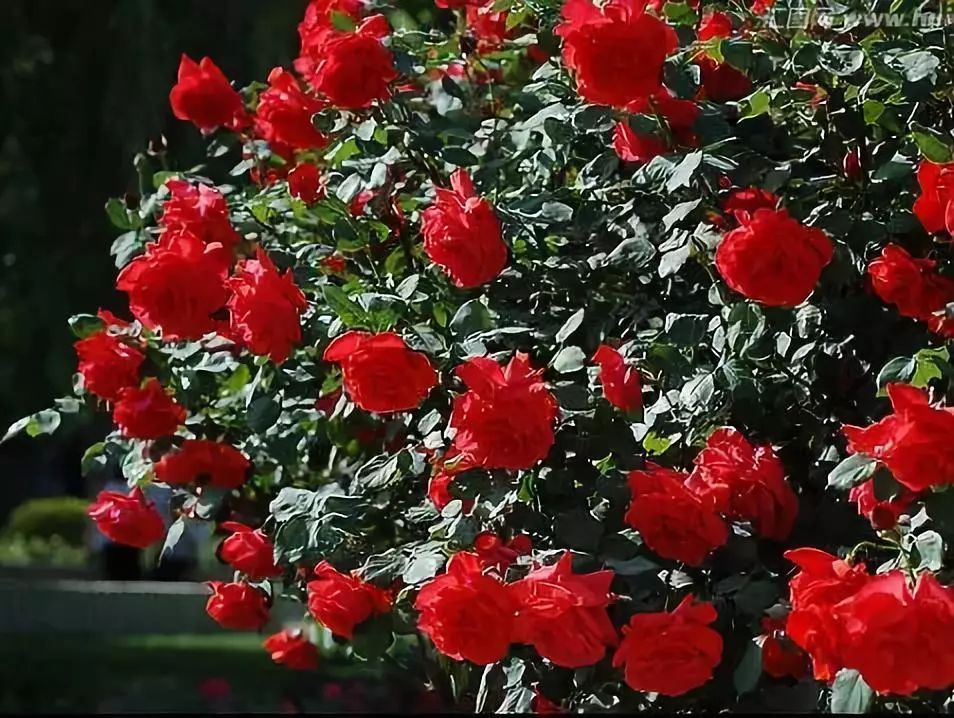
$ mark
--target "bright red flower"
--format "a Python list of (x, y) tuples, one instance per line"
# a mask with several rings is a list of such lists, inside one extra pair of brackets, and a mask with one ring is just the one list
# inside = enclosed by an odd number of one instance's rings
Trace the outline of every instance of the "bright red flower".
[(228, 203), (216, 188), (203, 184), (194, 185), (181, 179), (171, 179), (166, 181), (165, 186), (171, 194), (162, 206), (162, 214), (158, 224), (165, 230), (177, 233), (182, 232), (193, 235), (207, 243), (218, 243), (227, 249), (232, 247), (241, 239), (230, 222)]
[(155, 466), (157, 480), (172, 485), (194, 484), (229, 490), (237, 488), (245, 482), (250, 462), (243, 454), (231, 445), (215, 441), (195, 439), (186, 439), (180, 448), (165, 454)]
[(754, 446), (739, 432), (732, 428), (720, 428), (711, 435), (705, 447), (696, 457), (694, 469), (687, 482), (688, 488), (729, 518), (750, 521), (757, 532), (765, 538), (780, 541), (785, 539), (790, 532), (798, 512), (798, 499), (784, 477), (784, 468), (770, 445)]
[(678, 47), (678, 39), (673, 29), (661, 20), (646, 13), (642, 0), (611, 0), (600, 8), (590, 0), (566, 0), (562, 10), (564, 21), (554, 30), (563, 40), (563, 58), (565, 65), (575, 73), (578, 93), (588, 102), (622, 108), (659, 90), (661, 86), (663, 65), (668, 55)]
[[(458, 455), (448, 455), (442, 461), (434, 462), (434, 469), (428, 484), (428, 498), (439, 512), (454, 499), (450, 491), (450, 487), (455, 475), (472, 467), (465, 458)], [(473, 509), (474, 499), (464, 499), (462, 509), (466, 513)]]
[(303, 21), (297, 26), (301, 43), (299, 57), (294, 60), (294, 67), (303, 77), (310, 77), (323, 56), (323, 50), (326, 40), (337, 32), (334, 23), (334, 14), (341, 15), (357, 23), (364, 13), (365, 7), (363, 0), (312, 0), (307, 7)]
[(605, 398), (614, 406), (624, 411), (638, 411), (642, 406), (642, 396), (641, 377), (638, 370), (627, 366), (619, 351), (605, 344), (601, 344), (593, 356), (592, 361), (600, 367), (600, 380)]
[(235, 130), (240, 129), (248, 124), (248, 118), (241, 96), (230, 84), (226, 77), (210, 58), (204, 56), (198, 64), (183, 53), (180, 60), (177, 83), (172, 89), (169, 96), (170, 103), (174, 116), (181, 120), (190, 121), (204, 132), (210, 132), (222, 126)]
[(718, 62), (710, 57), (703, 55), (694, 60), (700, 69), (701, 77), (701, 89), (700, 98), (704, 98), (714, 102), (724, 102), (738, 100), (750, 94), (753, 88), (753, 83), (743, 72), (726, 62)]
[(464, 170), (457, 170), (451, 177), (451, 189), (435, 188), (436, 200), (422, 214), (422, 233), (424, 237), (424, 250), (432, 261), (446, 271), (456, 286), (466, 288), (476, 287), (491, 281), (503, 270), (507, 263), (507, 248), (502, 239), (500, 223), (491, 204), (485, 199), (479, 197), (469, 174)]
[(213, 591), (206, 604), (206, 613), (224, 628), (238, 630), (258, 630), (268, 621), (268, 600), (265, 593), (245, 582), (234, 582), (210, 581), (207, 586)]
[(342, 370), (344, 387), (352, 401), (363, 410), (379, 413), (387, 413), (413, 410), (421, 404), (438, 381), (438, 376), (426, 354), (411, 350), (400, 336), (392, 332), (373, 334), (356, 331), (349, 331), (333, 340), (322, 355), (325, 361), (340, 363)]
[(780, 198), (771, 192), (757, 187), (732, 189), (722, 203), (722, 207), (726, 214), (730, 215), (740, 224), (749, 222), (754, 212), (760, 209), (768, 209), (773, 210), (777, 207)]
[(186, 409), (174, 401), (156, 378), (150, 376), (142, 386), (131, 386), (121, 389), (113, 409), (113, 420), (126, 438), (154, 439), (173, 434), (187, 417)]
[(335, 254), (336, 255), (330, 255), (324, 258), (321, 263), (323, 267), (332, 273), (341, 274), (345, 272), (347, 268), (347, 260), (343, 256)]
[(238, 522), (223, 522), (221, 528), (234, 532), (222, 542), (218, 552), (219, 558), (235, 569), (245, 574), (251, 581), (258, 581), (283, 575), (282, 569), (274, 563), (274, 545), (261, 529), (254, 529)]
[(163, 338), (167, 340), (197, 339), (216, 329), (216, 322), (212, 315), (225, 305), (227, 294), (225, 280), (228, 269), (228, 258), (219, 244), (207, 244), (195, 236), (185, 232), (165, 232), (158, 243), (150, 243), (146, 251), (123, 268), (117, 279), (117, 289), (128, 294), (131, 313), (146, 327), (153, 330), (161, 329)]
[(706, 41), (717, 38), (726, 38), (731, 36), (733, 31), (733, 23), (732, 18), (728, 13), (717, 11), (710, 11), (705, 14), (700, 22), (698, 29), (698, 39), (701, 41)]
[(925, 159), (920, 164), (916, 175), (922, 193), (913, 204), (913, 211), (928, 233), (933, 233), (944, 231), (954, 234), (954, 175), (954, 163), (938, 164)]
[(557, 403), (540, 376), (541, 372), (532, 369), (526, 354), (517, 352), (505, 368), (487, 357), (474, 358), (459, 367), (456, 372), (469, 390), (454, 399), (450, 424), (457, 432), (452, 446), (475, 466), (516, 470), (529, 468), (547, 456), (554, 441), (553, 425), (558, 411)]
[(838, 558), (818, 549), (804, 548), (785, 552), (785, 557), (802, 570), (789, 581), (792, 609), (787, 619), (786, 630), (788, 637), (811, 656), (816, 680), (830, 681), (844, 664), (842, 657), (844, 643), (841, 637), (842, 624), (833, 612), (833, 607), (852, 596), (868, 582), (869, 577), (863, 566), (851, 566)]
[(572, 570), (572, 555), (566, 551), (556, 564), (535, 569), (525, 578), (511, 585), (510, 590), (519, 606), (515, 626), (515, 641), (532, 645), (540, 655), (556, 665), (568, 668), (576, 668), (595, 664), (604, 657), (607, 647), (618, 645), (617, 635), (606, 609), (614, 600), (609, 588), (614, 576), (613, 572), (608, 570), (585, 574), (574, 574)]
[(389, 84), (399, 77), (394, 64), (394, 55), (380, 41), (390, 33), (390, 27), (383, 15), (374, 15), (364, 20), (354, 32), (336, 32), (324, 38), (321, 48), (321, 55), (312, 72), (305, 78), (315, 90), (325, 96), (332, 106), (349, 109), (369, 108), (376, 101), (387, 99), (390, 94)]
[(888, 530), (896, 526), (901, 515), (907, 513), (911, 504), (917, 497), (916, 492), (904, 491), (900, 495), (890, 499), (880, 500), (876, 497), (873, 480), (869, 480), (861, 484), (853, 487), (850, 491), (848, 497), (850, 501), (856, 502), (859, 514), (868, 519), (875, 530)]
[(863, 175), (863, 169), (861, 165), (861, 157), (859, 148), (855, 147), (847, 152), (844, 156), (842, 162), (842, 169), (846, 178), (851, 181), (857, 181), (861, 179)]
[(624, 680), (635, 691), (656, 692), (669, 696), (677, 696), (704, 684), (711, 678), (713, 670), (721, 660), (723, 643), (720, 634), (708, 626), (718, 618), (712, 603), (694, 603), (693, 596), (687, 596), (672, 612), (640, 613), (633, 616), (628, 625), (623, 627), (624, 636), (613, 660), (613, 665), (617, 667), (624, 665)]
[(145, 358), (144, 354), (121, 337), (110, 333), (106, 327), (73, 344), (78, 357), (78, 372), (83, 376), (84, 386), (86, 390), (107, 401), (115, 401), (124, 387), (139, 385), (139, 369)]
[(441, 653), (456, 660), (467, 660), (479, 665), (487, 665), (504, 658), (514, 637), (514, 620), (518, 606), (507, 586), (497, 578), (483, 572), (483, 562), (476, 554), (460, 552), (454, 555), (448, 564), (446, 572), (425, 584), (418, 593), (414, 607), (419, 613), (418, 628), (426, 634)]
[(822, 270), (833, 258), (833, 246), (825, 233), (817, 228), (807, 227), (790, 217), (785, 210), (758, 209), (739, 227), (727, 233), (717, 248), (715, 262), (717, 269), (730, 288), (748, 298), (769, 306), (793, 307), (806, 300), (818, 282)]
[(493, 9), (493, 0), (481, 3), (470, 3), (466, 10), (466, 14), (468, 30), (476, 37), (479, 53), (487, 53), (492, 52), (500, 48), (510, 33), (507, 27), (508, 13), (503, 11), (497, 13)]
[(632, 495), (632, 501), (625, 517), (626, 523), (638, 531), (647, 546), (662, 557), (683, 562), (695, 566), (701, 565), (710, 553), (725, 544), (728, 538), (728, 527), (711, 506), (704, 502), (685, 486), (688, 475), (647, 462), (645, 470), (632, 471), (627, 475)]
[(318, 665), (318, 652), (316, 646), (309, 641), (300, 630), (285, 629), (268, 637), (263, 643), (264, 649), (271, 654), (271, 658), (275, 663), (286, 666), (295, 670), (303, 670), (307, 671), (316, 669)]
[(946, 317), (945, 310), (947, 304), (954, 301), (954, 280), (937, 273), (935, 261), (924, 259), (915, 259), (903, 248), (897, 245), (889, 244), (884, 248), (881, 256), (867, 265), (873, 291), (884, 301), (895, 305), (901, 315), (925, 322), (931, 330), (946, 337), (954, 337), (954, 321)]
[(667, 144), (663, 139), (651, 134), (637, 134), (630, 126), (628, 122), (620, 121), (615, 124), (613, 138), (613, 148), (622, 161), (643, 164), (658, 156), (665, 154), (668, 150)]
[(668, 90), (663, 89), (649, 96), (641, 97), (630, 104), (629, 111), (663, 119), (678, 144), (688, 147), (694, 147), (698, 145), (698, 139), (694, 131), (696, 121), (699, 115), (699, 107), (694, 101), (675, 98)]
[(530, 554), (532, 550), (532, 544), (528, 536), (524, 534), (519, 534), (506, 543), (496, 534), (490, 531), (483, 531), (474, 538), (474, 550), (486, 566), (495, 568), (502, 575), (519, 556)]
[(322, 561), (314, 570), (318, 578), (307, 583), (308, 597), (307, 601), (308, 609), (312, 616), (335, 634), (344, 638), (351, 639), (356, 626), (376, 614), (388, 613), (391, 609), (392, 597), (390, 592), (351, 575), (338, 572), (328, 561)]
[(305, 93), (299, 85), (295, 76), (282, 68), (278, 67), (272, 70), (268, 77), (269, 88), (261, 93), (255, 117), (255, 128), (257, 133), (282, 154), (292, 150), (306, 150), (320, 148), (327, 144), (327, 138), (313, 127), (311, 117), (326, 107), (326, 103)]
[(805, 676), (810, 671), (810, 661), (808, 656), (785, 636), (786, 619), (778, 619), (764, 618), (762, 622), (763, 634), (761, 646), (762, 667), (765, 673), (775, 678), (781, 678), (789, 676), (798, 680)]
[(320, 174), (317, 166), (311, 163), (301, 163), (288, 173), (289, 194), (293, 197), (299, 198), (307, 204), (314, 204), (322, 195), (320, 183)]
[(274, 363), (284, 362), (301, 339), (300, 317), (308, 305), (306, 299), (295, 283), (290, 269), (281, 275), (264, 250), (258, 248), (255, 259), (247, 259), (239, 262), (234, 276), (227, 282), (233, 293), (228, 302), (231, 337), (246, 346), (253, 354), (270, 357)]
[(112, 542), (141, 549), (144, 549), (162, 540), (166, 534), (165, 524), (154, 503), (146, 499), (141, 489), (136, 487), (128, 495), (111, 491), (101, 491), (94, 502), (87, 508), (87, 514), (101, 532)]
[(849, 451), (863, 454), (881, 461), (900, 484), (915, 492), (954, 483), (954, 433), (954, 408), (941, 408), (931, 406), (926, 392), (908, 385), (891, 383), (886, 388), (895, 413), (868, 427), (843, 426), (843, 432), (847, 439)]

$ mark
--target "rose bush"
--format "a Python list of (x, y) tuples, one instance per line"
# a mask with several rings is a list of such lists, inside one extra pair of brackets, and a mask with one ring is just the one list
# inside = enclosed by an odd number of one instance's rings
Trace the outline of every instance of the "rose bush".
[[(12, 426), (10, 432), (46, 433), (79, 409), (111, 411), (117, 429), (85, 453), (83, 471), (121, 470), (131, 492), (101, 494), (89, 515), (109, 538), (132, 545), (173, 544), (189, 529), (221, 528), (220, 558), (236, 570), (233, 582), (213, 582), (207, 610), (226, 629), (260, 630), (274, 601), (291, 601), (364, 660), (394, 660), (449, 701), (480, 710), (941, 710), (954, 686), (954, 600), (947, 546), (954, 537), (954, 373), (949, 356), (954, 288), (951, 247), (954, 147), (948, 30), (907, 26), (784, 27), (785, 6), (611, 0), (312, 0), (300, 26), (298, 59), (238, 91), (210, 59), (183, 59), (170, 98), (173, 113), (205, 134), (209, 153), (200, 166), (180, 167), (161, 147), (137, 158), (142, 193), (106, 205), (122, 235), (112, 245), (129, 319), (103, 312), (71, 318), (79, 360), (74, 395)], [(276, 661), (306, 671), (319, 663), (306, 628), (273, 634), (264, 645)], [(173, 523), (168, 528), (140, 490), (153, 481), (173, 487)]]

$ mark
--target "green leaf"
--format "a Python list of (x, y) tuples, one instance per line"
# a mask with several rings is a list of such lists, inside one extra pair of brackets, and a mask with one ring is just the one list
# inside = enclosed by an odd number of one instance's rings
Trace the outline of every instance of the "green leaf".
[(112, 198), (105, 204), (105, 210), (110, 221), (116, 228), (126, 231), (138, 229), (142, 226), (142, 221), (137, 212), (129, 210), (123, 200), (116, 198)]
[(744, 695), (753, 691), (758, 684), (762, 671), (762, 654), (761, 647), (754, 641), (750, 641), (742, 657), (733, 674), (733, 684), (738, 695)]
[(656, 254), (656, 249), (648, 239), (644, 231), (634, 236), (625, 239), (616, 246), (606, 257), (603, 261), (604, 266), (622, 266), (633, 269), (638, 269), (646, 265)]
[(689, 186), (695, 174), (701, 165), (703, 155), (701, 151), (695, 151), (685, 156), (681, 162), (676, 166), (666, 183), (666, 190), (671, 192), (685, 186)]
[(87, 337), (105, 328), (105, 322), (97, 316), (86, 314), (78, 314), (70, 317), (68, 323), (71, 330), (77, 338), (82, 339)]
[(450, 322), (449, 327), (454, 335), (460, 337), (466, 337), (479, 332), (487, 331), (493, 328), (494, 324), (486, 305), (477, 298), (466, 302), (456, 311)]
[(870, 479), (878, 467), (878, 461), (862, 454), (853, 454), (839, 463), (828, 475), (828, 487), (846, 491)]
[(586, 355), (583, 350), (576, 346), (569, 346), (563, 348), (557, 353), (552, 362), (553, 369), (561, 374), (571, 373), (580, 370), (586, 364)]
[(831, 698), (830, 709), (833, 714), (861, 714), (867, 712), (871, 705), (874, 695), (872, 690), (865, 682), (857, 670), (844, 668), (840, 670), (836, 676), (831, 689)]
[(59, 412), (53, 409), (46, 409), (14, 422), (0, 441), (0, 445), (24, 431), (30, 437), (54, 433), (61, 423), (61, 416)]
[(947, 163), (954, 160), (954, 152), (951, 145), (951, 137), (916, 123), (911, 123), (911, 134), (922, 155), (929, 160), (936, 163)]
[(917, 369), (917, 364), (916, 360), (906, 357), (897, 357), (886, 363), (879, 373), (876, 380), (878, 388), (878, 396), (886, 396), (885, 388), (887, 384), (896, 382), (909, 383), (913, 377)]
[(329, 307), (333, 310), (344, 325), (350, 328), (355, 327), (369, 327), (369, 318), (367, 312), (347, 295), (342, 289), (333, 285), (326, 285), (323, 290), (325, 300)]
[(246, 418), (246, 423), (251, 430), (257, 433), (264, 433), (277, 422), (281, 414), (281, 407), (280, 403), (270, 396), (261, 396), (252, 401), (247, 411)]
[(581, 325), (584, 318), (584, 309), (582, 308), (572, 314), (558, 331), (555, 336), (555, 341), (559, 344), (564, 343)]
[(920, 562), (916, 569), (920, 570), (939, 571), (943, 566), (944, 562), (945, 546), (944, 541), (940, 534), (934, 531), (925, 531), (917, 536), (914, 545), (920, 558)]

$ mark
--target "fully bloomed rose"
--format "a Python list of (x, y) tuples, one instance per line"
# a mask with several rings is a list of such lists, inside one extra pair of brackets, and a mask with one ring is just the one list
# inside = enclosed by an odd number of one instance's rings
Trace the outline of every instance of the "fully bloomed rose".
[(477, 40), (477, 48), (479, 53), (488, 53), (499, 49), (509, 34), (507, 23), (509, 15), (506, 11), (494, 11), (494, 0), (485, 0), (481, 3), (470, 3), (466, 10), (467, 28)]
[(540, 376), (541, 372), (533, 369), (526, 354), (517, 352), (505, 368), (486, 356), (471, 359), (457, 369), (457, 374), (469, 390), (454, 399), (450, 425), (457, 432), (453, 444), (454, 450), (464, 455), (471, 464), (485, 468), (528, 469), (546, 456), (554, 442), (553, 426), (558, 412), (557, 403)]
[(699, 41), (707, 41), (713, 39), (730, 37), (733, 31), (733, 21), (731, 16), (725, 12), (715, 11), (709, 11), (703, 17), (699, 25), (697, 34)]
[(357, 23), (364, 13), (365, 3), (361, 0), (311, 0), (307, 6), (304, 18), (298, 26), (298, 32), (300, 39), (300, 48), (299, 57), (294, 60), (294, 67), (303, 77), (309, 77), (322, 57), (325, 41), (335, 33), (334, 16), (336, 14)]
[(207, 244), (193, 234), (178, 231), (164, 233), (159, 242), (149, 244), (145, 253), (136, 258), (121, 271), (117, 280), (117, 289), (128, 294), (130, 311), (146, 327), (153, 330), (161, 329), (163, 338), (167, 340), (197, 339), (217, 328), (213, 315), (225, 305), (227, 297), (225, 280), (228, 272), (228, 258), (219, 244)]
[(322, 195), (319, 170), (316, 165), (311, 163), (301, 163), (288, 173), (288, 180), (289, 194), (303, 201), (307, 204), (314, 204)]
[(381, 42), (390, 32), (390, 26), (383, 15), (375, 15), (365, 19), (354, 32), (335, 32), (324, 38), (321, 48), (321, 54), (311, 74), (306, 77), (309, 84), (335, 107), (350, 109), (360, 109), (370, 107), (374, 102), (387, 99), (390, 94), (390, 83), (397, 79), (398, 73), (394, 65), (394, 55)]
[(269, 88), (261, 93), (254, 120), (256, 133), (268, 142), (278, 154), (285, 156), (296, 150), (318, 149), (327, 145), (327, 138), (314, 127), (311, 120), (312, 116), (326, 107), (325, 102), (304, 92), (294, 75), (280, 67), (275, 67), (268, 76)]
[(477, 287), (494, 279), (507, 264), (507, 248), (502, 239), (500, 223), (490, 203), (478, 195), (470, 175), (464, 170), (457, 170), (451, 177), (451, 189), (435, 188), (436, 200), (422, 214), (422, 232), (424, 239), (424, 250), (432, 261), (446, 271), (456, 286), (466, 288)]
[(822, 270), (833, 258), (833, 246), (825, 233), (817, 228), (807, 227), (790, 217), (785, 210), (758, 209), (737, 228), (727, 233), (717, 248), (715, 262), (718, 271), (730, 288), (748, 298), (769, 306), (793, 307), (806, 300), (818, 282)]
[(588, 102), (622, 108), (659, 90), (662, 80), (662, 67), (668, 55), (678, 47), (678, 39), (673, 29), (657, 18), (646, 13), (642, 0), (611, 0), (601, 7), (590, 0), (567, 0), (562, 9), (564, 21), (554, 30), (563, 40), (563, 59), (566, 66), (574, 73), (579, 94)]
[(265, 251), (259, 248), (254, 259), (247, 259), (239, 263), (234, 276), (227, 281), (232, 294), (227, 303), (230, 319), (230, 333), (233, 339), (240, 342), (254, 354), (269, 357), (274, 363), (282, 363), (301, 340), (300, 316), (308, 306), (306, 299), (295, 283), (290, 270), (281, 275)]
[(706, 683), (721, 660), (723, 643), (720, 634), (708, 626), (718, 617), (711, 603), (695, 603), (693, 596), (687, 596), (672, 612), (640, 613), (633, 616), (628, 625), (623, 627), (624, 636), (614, 656), (613, 666), (624, 666), (624, 680), (635, 691), (656, 692), (669, 696), (678, 696)]
[(848, 449), (854, 453), (860, 453), (881, 461), (900, 484), (915, 492), (954, 483), (954, 440), (954, 408), (931, 407), (927, 393), (914, 387), (892, 382), (886, 388), (895, 413), (868, 427), (843, 426), (843, 432), (848, 440)]
[(400, 336), (392, 332), (373, 334), (356, 331), (349, 331), (333, 340), (324, 353), (323, 360), (339, 363), (342, 369), (344, 386), (351, 400), (363, 410), (381, 413), (413, 410), (418, 407), (437, 383), (438, 377), (426, 354), (411, 350)]
[(719, 62), (703, 54), (695, 60), (700, 69), (701, 79), (700, 97), (715, 102), (726, 102), (740, 99), (750, 94), (753, 88), (753, 83), (744, 73), (726, 62)]
[(686, 485), (687, 474), (670, 470), (649, 462), (644, 470), (630, 471), (628, 479), (633, 498), (625, 517), (627, 524), (638, 531), (647, 546), (662, 557), (683, 562), (695, 566), (701, 565), (711, 552), (725, 544), (728, 538), (728, 528), (712, 506), (695, 495)]
[(174, 433), (187, 417), (186, 409), (174, 401), (156, 378), (150, 377), (141, 387), (135, 386), (126, 387), (120, 390), (113, 409), (113, 420), (126, 438), (155, 439)]
[(750, 521), (757, 532), (763, 537), (779, 541), (784, 540), (790, 532), (798, 512), (798, 499), (784, 477), (784, 468), (771, 446), (754, 446), (739, 432), (732, 428), (721, 428), (714, 432), (694, 461), (695, 467), (687, 482), (689, 488), (718, 511), (733, 519)]
[(274, 545), (261, 529), (253, 529), (243, 524), (235, 522), (224, 522), (220, 527), (234, 532), (222, 542), (218, 552), (219, 558), (235, 569), (247, 575), (250, 580), (257, 581), (282, 575), (282, 569), (274, 562)]
[(348, 574), (341, 573), (326, 561), (322, 561), (315, 569), (316, 579), (307, 583), (308, 594), (307, 605), (312, 616), (335, 634), (344, 638), (351, 639), (356, 626), (376, 614), (388, 613), (391, 609), (392, 599), (390, 592)]
[(896, 306), (900, 315), (925, 322), (932, 331), (947, 337), (954, 337), (954, 322), (945, 316), (945, 306), (954, 301), (954, 280), (939, 274), (936, 270), (936, 261), (924, 259), (915, 259), (902, 247), (891, 244), (884, 248), (881, 256), (867, 265), (872, 288), (880, 299)]
[(226, 77), (210, 58), (204, 56), (198, 64), (184, 53), (180, 60), (177, 83), (170, 92), (169, 99), (173, 114), (178, 119), (191, 122), (204, 132), (210, 132), (222, 126), (232, 129), (240, 129), (248, 124), (248, 118), (241, 96), (230, 84)]
[(923, 159), (918, 168), (917, 177), (921, 192), (913, 206), (914, 213), (928, 232), (933, 233), (944, 231), (954, 234), (954, 204), (954, 163), (939, 164)]
[(617, 635), (606, 609), (614, 600), (609, 588), (614, 576), (612, 571), (602, 571), (586, 574), (574, 574), (572, 570), (572, 555), (566, 551), (555, 564), (533, 570), (524, 578), (509, 587), (518, 605), (515, 627), (515, 641), (532, 645), (540, 655), (556, 665), (568, 668), (576, 668), (594, 664), (603, 658), (607, 648), (617, 645)]
[(102, 534), (115, 543), (144, 549), (162, 540), (166, 534), (165, 524), (154, 503), (146, 499), (141, 489), (136, 487), (128, 495), (111, 491), (101, 491), (86, 512)]
[(258, 630), (268, 621), (268, 599), (264, 592), (245, 582), (235, 582), (209, 581), (208, 586), (213, 591), (206, 604), (206, 613), (224, 628), (239, 630)]
[(250, 462), (240, 451), (228, 444), (216, 441), (196, 439), (186, 439), (180, 448), (166, 453), (155, 466), (156, 478), (165, 483), (178, 486), (190, 484), (208, 485), (214, 488), (229, 490), (237, 488), (245, 482)]
[(139, 385), (139, 370), (146, 356), (122, 337), (110, 333), (106, 327), (87, 337), (76, 342), (74, 346), (78, 359), (77, 371), (83, 376), (84, 386), (86, 390), (108, 401), (115, 401), (124, 387)]
[(456, 660), (467, 660), (479, 665), (487, 665), (502, 659), (506, 654), (515, 634), (515, 616), (519, 606), (506, 584), (492, 575), (483, 572), (483, 561), (475, 554), (462, 552), (454, 555), (448, 563), (446, 572), (425, 584), (418, 593), (414, 606), (419, 613), (418, 628), (427, 635), (441, 653)]
[(318, 652), (316, 646), (307, 639), (301, 630), (293, 629), (285, 629), (268, 637), (263, 643), (264, 649), (269, 652), (273, 661), (278, 664), (283, 665), (295, 670), (315, 670), (318, 665)]
[(627, 366), (619, 351), (605, 344), (601, 344), (591, 359), (600, 367), (600, 380), (605, 398), (614, 406), (624, 411), (636, 411), (642, 407), (642, 396), (641, 377), (638, 370)]
[(180, 179), (171, 179), (164, 183), (170, 194), (168, 199), (162, 204), (162, 213), (159, 223), (162, 228), (174, 233), (183, 232), (193, 235), (207, 243), (218, 243), (227, 248), (232, 248), (239, 240), (239, 236), (230, 221), (228, 204), (220, 192), (215, 188), (201, 183), (196, 185)]

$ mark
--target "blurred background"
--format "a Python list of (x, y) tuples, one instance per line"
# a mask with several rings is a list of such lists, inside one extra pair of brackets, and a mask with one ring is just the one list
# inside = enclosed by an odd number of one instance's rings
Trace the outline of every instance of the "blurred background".
[[(127, 315), (123, 299), (113, 288), (116, 273), (108, 249), (116, 234), (102, 209), (107, 199), (134, 189), (133, 157), (152, 140), (164, 134), (180, 167), (195, 164), (203, 156), (199, 132), (172, 117), (167, 98), (183, 51), (197, 60), (207, 54), (240, 86), (264, 77), (275, 65), (289, 66), (297, 50), (297, 27), (307, 0), (3, 0), (4, 43), (0, 43), (0, 234), (0, 421), (4, 427), (68, 394), (76, 362), (67, 320), (70, 315), (105, 308)], [(84, 513), (88, 497), (101, 487), (86, 484), (79, 470), (82, 452), (110, 429), (104, 417), (81, 416), (65, 423), (53, 436), (16, 438), (0, 447), (0, 657), (0, 711), (325, 710), (425, 709), (420, 698), (360, 666), (328, 660), (317, 676), (274, 666), (261, 646), (262, 636), (224, 632), (203, 614), (205, 588), (195, 581), (224, 575), (209, 540), (195, 542), (178, 566), (157, 575), (153, 555), (125, 557), (108, 565), (102, 561), (103, 540), (92, 535)], [(276, 615), (268, 629), (277, 630), (286, 616)], [(138, 579), (122, 584), (101, 582), (108, 578)]]

